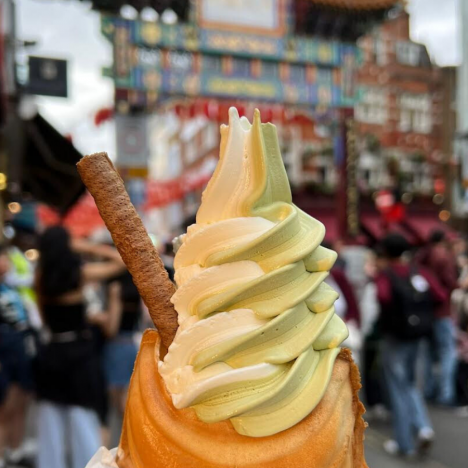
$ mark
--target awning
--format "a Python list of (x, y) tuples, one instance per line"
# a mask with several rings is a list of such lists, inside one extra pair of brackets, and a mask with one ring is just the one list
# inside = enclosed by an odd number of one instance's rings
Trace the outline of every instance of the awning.
[(384, 237), (386, 232), (382, 222), (381, 216), (377, 214), (362, 214), (360, 218), (361, 226), (362, 231), (368, 236), (370, 237), (372, 241), (376, 242), (380, 240)]
[(397, 233), (403, 236), (411, 245), (415, 245), (419, 243), (419, 238), (409, 229), (403, 223), (397, 223), (385, 224), (380, 214), (376, 213), (365, 213), (360, 216), (361, 227), (362, 231), (368, 236), (370, 237), (373, 242), (377, 242), (383, 239), (388, 233)]
[(22, 121), (25, 139), (20, 166), (20, 179), (22, 191), (30, 193), (36, 200), (53, 207), (63, 214), (67, 212), (77, 201), (84, 192), (85, 188), (77, 171), (76, 164), (82, 156), (68, 139), (63, 136), (42, 117), (38, 113), (31, 119)]
[(411, 230), (407, 229), (403, 223), (394, 223), (390, 225), (389, 225), (387, 233), (397, 233), (404, 237), (412, 246), (419, 244), (419, 240), (417, 236), (415, 236), (413, 232)]
[(431, 233), (436, 230), (442, 230), (446, 232), (454, 232), (448, 225), (444, 223), (439, 220), (437, 214), (420, 214), (410, 213), (404, 223), (407, 230), (411, 232), (421, 242), (426, 242), (429, 238)]

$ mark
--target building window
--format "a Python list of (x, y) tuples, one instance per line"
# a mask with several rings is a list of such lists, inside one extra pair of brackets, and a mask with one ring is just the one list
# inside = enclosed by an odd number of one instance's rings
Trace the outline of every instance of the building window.
[(361, 93), (361, 97), (360, 101), (356, 107), (356, 119), (361, 122), (366, 123), (381, 125), (385, 124), (387, 122), (388, 114), (388, 102), (387, 93), (385, 90), (374, 88), (364, 88)]
[(387, 65), (388, 61), (386, 42), (384, 38), (376, 38), (374, 43), (375, 51), (376, 62), (378, 66), (383, 66)]
[(219, 56), (209, 55), (202, 55), (202, 63), (203, 71), (205, 72), (216, 73), (220, 73), (222, 68), (221, 62), (221, 58)]
[(290, 65), (289, 70), (289, 80), (290, 82), (299, 83), (303, 83), (306, 81), (305, 78), (306, 74), (305, 73), (306, 68), (302, 65)]
[(173, 71), (182, 72), (188, 72), (192, 70), (193, 64), (193, 54), (182, 51), (169, 51), (168, 54), (168, 58), (169, 66)]
[(265, 61), (260, 62), (262, 63), (262, 76), (269, 79), (277, 79), (279, 75), (279, 70), (278, 63), (265, 60)]
[(421, 65), (422, 46), (418, 44), (410, 42), (405, 42), (401, 41), (396, 43), (396, 55), (398, 63), (415, 67)]
[(326, 84), (330, 85), (333, 81), (333, 77), (332, 70), (328, 68), (322, 67), (321, 67), (317, 69), (317, 83), (322, 84)]
[(429, 95), (425, 94), (421, 95), (408, 94), (404, 94), (399, 97), (400, 116), (399, 129), (403, 132), (412, 132), (427, 134), (431, 132), (432, 128), (431, 99)]
[(247, 59), (235, 57), (232, 59), (232, 74), (235, 76), (250, 77), (251, 73), (250, 69), (251, 63), (252, 62), (248, 59)]

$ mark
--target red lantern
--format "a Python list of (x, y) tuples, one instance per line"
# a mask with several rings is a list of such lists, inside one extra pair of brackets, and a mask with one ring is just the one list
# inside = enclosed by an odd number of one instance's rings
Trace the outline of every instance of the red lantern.
[(99, 126), (106, 121), (110, 120), (113, 116), (113, 112), (114, 112), (112, 108), (104, 108), (102, 109), (101, 109), (95, 114), (94, 121), (95, 126), (97, 127)]
[(406, 212), (403, 204), (399, 201), (397, 201), (395, 196), (393, 192), (389, 190), (383, 190), (379, 191), (375, 200), (376, 207), (380, 212), (386, 224), (397, 223), (404, 220)]
[(271, 108), (272, 107), (264, 107), (261, 114), (262, 116), (262, 121), (265, 122), (271, 122), (273, 119), (273, 112)]
[(217, 101), (215, 100), (210, 100), (206, 102), (205, 107), (205, 111), (206, 117), (212, 120), (218, 120), (219, 116), (219, 105)]
[(434, 180), (434, 189), (435, 193), (439, 194), (443, 194), (445, 191), (445, 180), (440, 178), (438, 178)]
[(246, 115), (246, 110), (244, 105), (242, 104), (238, 104), (236, 105), (238, 112), (239, 116), (241, 117)]
[(193, 103), (188, 106), (188, 117), (190, 118), (194, 118), (196, 115), (196, 105)]
[(385, 214), (384, 215), (384, 220), (389, 224), (393, 223), (397, 223), (403, 221), (405, 217), (405, 208), (403, 204), (399, 202), (398, 202)]

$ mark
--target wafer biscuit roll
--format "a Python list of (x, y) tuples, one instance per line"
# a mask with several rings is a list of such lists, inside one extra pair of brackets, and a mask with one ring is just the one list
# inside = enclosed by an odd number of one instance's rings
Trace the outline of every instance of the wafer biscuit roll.
[(81, 178), (91, 194), (94, 198), (101, 216), (110, 232), (114, 242), (133, 279), (144, 302), (148, 308), (153, 321), (159, 332), (164, 347), (168, 348), (172, 342), (178, 327), (177, 315), (170, 300), (175, 291), (174, 285), (170, 280), (162, 262), (140, 218), (130, 200), (123, 182), (106, 153), (102, 152), (83, 157), (77, 165)]

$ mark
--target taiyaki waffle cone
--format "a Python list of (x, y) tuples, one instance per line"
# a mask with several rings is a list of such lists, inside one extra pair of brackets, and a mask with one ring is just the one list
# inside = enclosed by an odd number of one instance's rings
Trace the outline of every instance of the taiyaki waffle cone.
[(360, 385), (359, 372), (348, 350), (342, 350), (335, 362), (332, 375), (325, 394), (318, 405), (307, 417), (291, 428), (267, 437), (247, 437), (236, 432), (229, 421), (208, 424), (199, 420), (192, 409), (175, 409), (158, 370), (160, 351), (164, 352), (171, 343), (177, 329), (177, 315), (170, 301), (174, 290), (161, 261), (125, 191), (124, 185), (104, 152), (83, 158), (77, 167), (90, 192), (94, 197), (101, 214), (149, 310), (159, 332), (152, 330), (144, 334), (130, 386), (120, 445), (117, 452), (116, 462), (119, 468), (172, 468), (259, 467), (284, 468), (295, 467), (334, 468), (367, 468), (363, 451), (363, 436), (365, 425), (362, 416), (364, 409), (357, 395)]
[(364, 409), (356, 394), (360, 388), (359, 373), (348, 350), (342, 350), (335, 364), (331, 380), (325, 395), (319, 404), (310, 415), (290, 429), (268, 437), (253, 438), (237, 434), (229, 421), (210, 424), (200, 422), (192, 409), (177, 410), (173, 406), (157, 368), (159, 337), (156, 331), (147, 331), (144, 335), (131, 382), (121, 441), (117, 457), (119, 468), (162, 468), (173, 467), (188, 468), (255, 467), (278, 468), (306, 467), (321, 468), (357, 468), (366, 467), (363, 451), (363, 433), (365, 425), (362, 416)]

